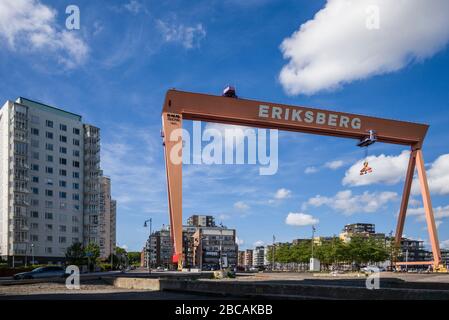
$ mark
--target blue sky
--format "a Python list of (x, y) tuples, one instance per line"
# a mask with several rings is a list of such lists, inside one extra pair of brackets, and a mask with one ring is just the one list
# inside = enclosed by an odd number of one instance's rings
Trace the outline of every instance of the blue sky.
[[(447, 46), (449, 25), (435, 13), (448, 11), (448, 6), (442, 0), (431, 0), (424, 11), (415, 0), (399, 14), (382, 1), (370, 1), (381, 6), (380, 30), (369, 33), (354, 32), (359, 8), (352, 8), (340, 16), (333, 16), (331, 0), (325, 10), (326, 1), (225, 0), (219, 1), (62, 1), (4, 0), (0, 12), (0, 73), (2, 80), (0, 95), (2, 101), (22, 96), (82, 114), (84, 121), (100, 126), (102, 137), (102, 167), (113, 183), (113, 197), (118, 200), (117, 242), (131, 250), (140, 250), (148, 233), (142, 222), (151, 217), (155, 228), (168, 224), (165, 172), (160, 134), (160, 114), (166, 90), (170, 88), (216, 94), (228, 83), (235, 85), (241, 97), (371, 115), (431, 124), (425, 144), (424, 157), (433, 175), (429, 175), (441, 242), (449, 245), (449, 155), (447, 138), (449, 131), (449, 52)], [(353, 140), (281, 132), (279, 136), (279, 170), (275, 176), (259, 176), (257, 166), (186, 165), (184, 171), (184, 218), (196, 213), (213, 215), (226, 226), (236, 228), (241, 247), (251, 247), (257, 242), (271, 243), (273, 233), (280, 242), (311, 235), (311, 226), (289, 226), (285, 221), (288, 213), (304, 213), (318, 220), (317, 235), (337, 235), (347, 222), (374, 222), (378, 231), (388, 233), (395, 228), (403, 179), (398, 179), (403, 169), (402, 147), (375, 143), (370, 149), (375, 171), (365, 185), (343, 184), (343, 179), (364, 155)], [(413, 194), (405, 231), (406, 236), (427, 240), (427, 232), (422, 218), (420, 194)], [(66, 6), (74, 4), (80, 8), (80, 30), (65, 30)], [(184, 125), (188, 130), (193, 123), (186, 121)], [(421, 22), (430, 28), (420, 28)]]

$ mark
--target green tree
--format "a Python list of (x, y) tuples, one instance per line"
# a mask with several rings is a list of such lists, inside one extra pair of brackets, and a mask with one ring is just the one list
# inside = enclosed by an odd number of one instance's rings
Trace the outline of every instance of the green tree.
[(80, 242), (76, 242), (71, 245), (71, 246), (67, 248), (65, 255), (68, 264), (72, 265), (76, 265), (78, 266), (82, 265), (86, 263), (85, 255), (83, 246)]
[(140, 265), (141, 253), (139, 252), (128, 252), (128, 257), (130, 266), (131, 265)]
[(85, 256), (87, 257), (88, 263), (88, 267), (90, 271), (93, 271), (98, 262), (100, 254), (100, 249), (98, 245), (98, 244), (91, 242), (85, 247), (84, 252)]

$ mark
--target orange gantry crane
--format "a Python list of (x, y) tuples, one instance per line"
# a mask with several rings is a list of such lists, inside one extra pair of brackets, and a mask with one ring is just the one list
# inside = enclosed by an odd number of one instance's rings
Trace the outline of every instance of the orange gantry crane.
[(355, 139), (359, 140), (359, 146), (365, 146), (375, 131), (377, 141), (410, 146), (411, 150), (402, 197), (395, 236), (396, 247), (400, 246), (414, 173), (417, 168), (427, 225), (433, 256), (433, 261), (412, 262), (396, 262), (396, 265), (432, 265), (435, 271), (443, 269), (437, 231), (436, 227), (423, 158), (422, 147), (428, 129), (428, 125), (318, 109), (300, 106), (295, 106), (237, 98), (235, 94), (218, 96), (172, 90), (168, 90), (162, 112), (162, 122), (168, 192), (168, 198), (171, 234), (174, 246), (173, 263), (177, 263), (180, 270), (183, 265), (182, 231), (182, 119), (283, 130)]

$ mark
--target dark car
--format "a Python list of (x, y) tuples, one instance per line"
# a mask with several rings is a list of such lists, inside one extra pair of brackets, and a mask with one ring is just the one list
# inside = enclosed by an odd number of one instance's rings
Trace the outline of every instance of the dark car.
[(48, 266), (44, 267), (40, 267), (33, 270), (29, 272), (24, 272), (15, 274), (13, 278), (16, 280), (27, 279), (53, 278), (64, 278), (68, 276), (70, 274), (67, 274), (64, 268), (59, 266)]

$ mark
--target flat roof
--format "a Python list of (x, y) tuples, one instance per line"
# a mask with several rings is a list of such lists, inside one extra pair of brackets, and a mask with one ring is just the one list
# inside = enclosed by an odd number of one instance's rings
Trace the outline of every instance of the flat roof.
[(26, 106), (31, 107), (37, 108), (54, 114), (69, 118), (74, 120), (81, 121), (82, 117), (83, 116), (70, 112), (66, 111), (62, 109), (58, 108), (29, 99), (23, 97), (19, 97), (15, 102)]

